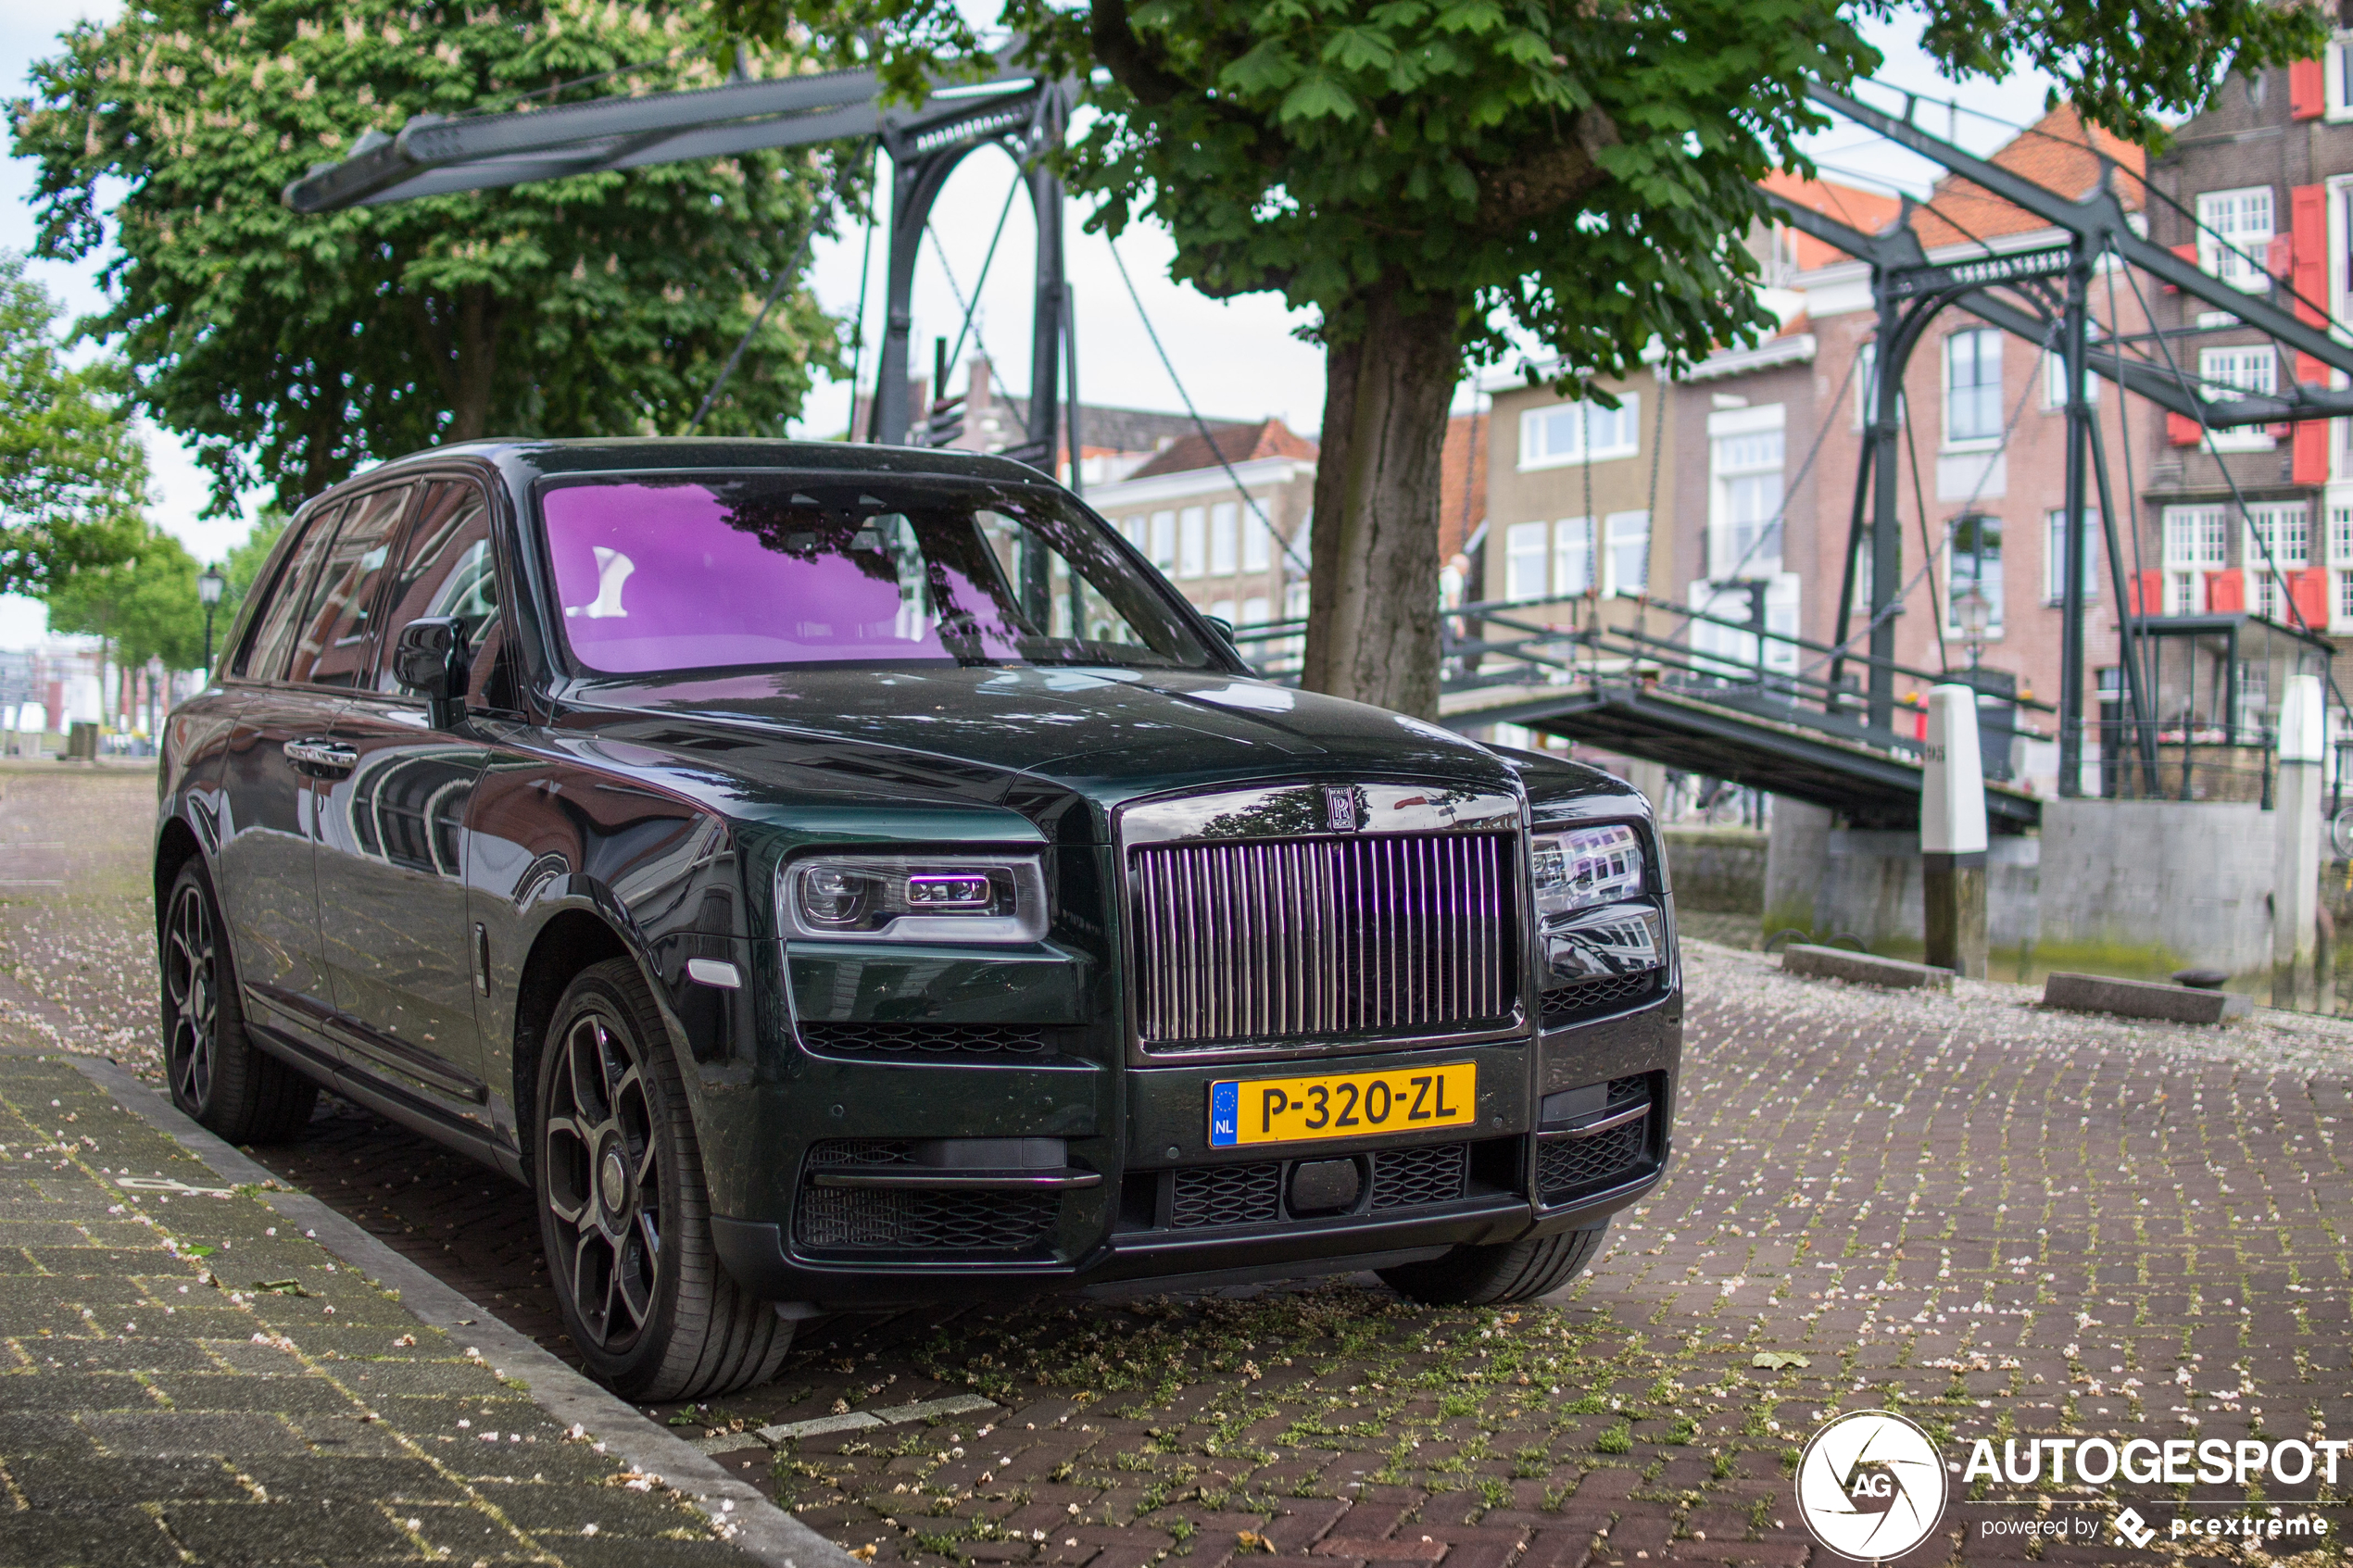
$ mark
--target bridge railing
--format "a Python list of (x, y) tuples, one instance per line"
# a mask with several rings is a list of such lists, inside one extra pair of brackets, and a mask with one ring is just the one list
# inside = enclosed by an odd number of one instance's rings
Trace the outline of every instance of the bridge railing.
[[(1734, 619), (1646, 596), (1579, 594), (1531, 599), (1477, 601), (1445, 608), (1439, 618), (1442, 689), (1455, 709), (1479, 707), (1476, 693), (1508, 700), (1514, 689), (1617, 686), (1681, 695), (1887, 749), (1916, 749), (1926, 715), (1920, 706), (1899, 707), (1893, 728), (1869, 724), (1868, 690), (1872, 671), (1881, 667), (1915, 691), (1947, 681), (1976, 685), (1992, 700), (1980, 702), (1988, 773), (2007, 777), (2012, 741), (2044, 734), (2024, 715), (2053, 713), (2054, 705), (1997, 689), (1993, 673), (1928, 670), (1759, 625), (1757, 618)], [(1237, 628), (1235, 641), (1246, 659), (1268, 679), (1295, 684), (1303, 662), (1305, 621), (1293, 620)]]

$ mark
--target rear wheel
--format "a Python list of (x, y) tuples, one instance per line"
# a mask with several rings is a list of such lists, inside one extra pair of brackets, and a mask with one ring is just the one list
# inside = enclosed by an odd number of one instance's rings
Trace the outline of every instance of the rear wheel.
[(200, 861), (192, 859), (181, 869), (169, 892), (160, 939), (160, 1019), (167, 1074), (173, 1101), (182, 1111), (232, 1143), (269, 1143), (288, 1138), (308, 1123), (316, 1104), (319, 1086), (288, 1065), (254, 1046), (244, 1026), (233, 954), (208, 877)]
[(1565, 1286), (1597, 1255), (1608, 1233), (1607, 1222), (1598, 1226), (1507, 1244), (1458, 1246), (1439, 1258), (1380, 1271), (1380, 1277), (1402, 1294), (1429, 1305), (1491, 1305), (1526, 1301), (1542, 1297)]
[(593, 1374), (627, 1399), (653, 1402), (715, 1397), (764, 1382), (774, 1374), (792, 1341), (793, 1325), (726, 1276), (712, 1248), (707, 1192), (680, 1076), (652, 997), (633, 961), (623, 958), (590, 966), (574, 980), (558, 1005), (540, 1060), (535, 1181), (546, 1254), (568, 1330)]

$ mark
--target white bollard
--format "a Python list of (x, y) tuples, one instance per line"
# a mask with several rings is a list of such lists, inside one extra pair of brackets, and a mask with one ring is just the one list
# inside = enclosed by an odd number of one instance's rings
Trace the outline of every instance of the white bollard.
[(2289, 676), (2283, 695), (2278, 736), (2278, 767), (2273, 797), (2274, 837), (2272, 1005), (2276, 1008), (2321, 1007), (2314, 978), (2321, 849), (2321, 797), (2325, 735), (2322, 699), (2319, 678), (2309, 673)]
[(1984, 978), (1987, 965), (1986, 869), (1988, 841), (1975, 688), (1948, 683), (1931, 688), (1924, 746), (1920, 827), (1927, 962), (1971, 978)]

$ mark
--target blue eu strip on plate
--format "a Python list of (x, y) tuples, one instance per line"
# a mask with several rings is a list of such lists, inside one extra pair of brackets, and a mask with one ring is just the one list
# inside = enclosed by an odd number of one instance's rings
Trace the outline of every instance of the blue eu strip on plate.
[(1209, 1142), (1212, 1147), (1233, 1147), (1239, 1142), (1239, 1082), (1227, 1081), (1214, 1084), (1211, 1089)]

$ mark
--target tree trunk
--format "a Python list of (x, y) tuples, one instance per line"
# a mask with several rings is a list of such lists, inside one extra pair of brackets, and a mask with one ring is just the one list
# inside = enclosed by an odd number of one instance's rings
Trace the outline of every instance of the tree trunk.
[(1359, 334), (1327, 349), (1327, 388), (1315, 490), (1310, 609), (1302, 684), (1313, 690), (1434, 720), (1439, 709), (1439, 546), (1442, 458), (1449, 408), (1460, 371), (1461, 355), (1452, 311), (1407, 314), (1386, 290), (1365, 300)]
[(488, 286), (465, 289), (458, 303), (451, 442), (472, 441), (487, 434), (497, 365), (497, 305)]

